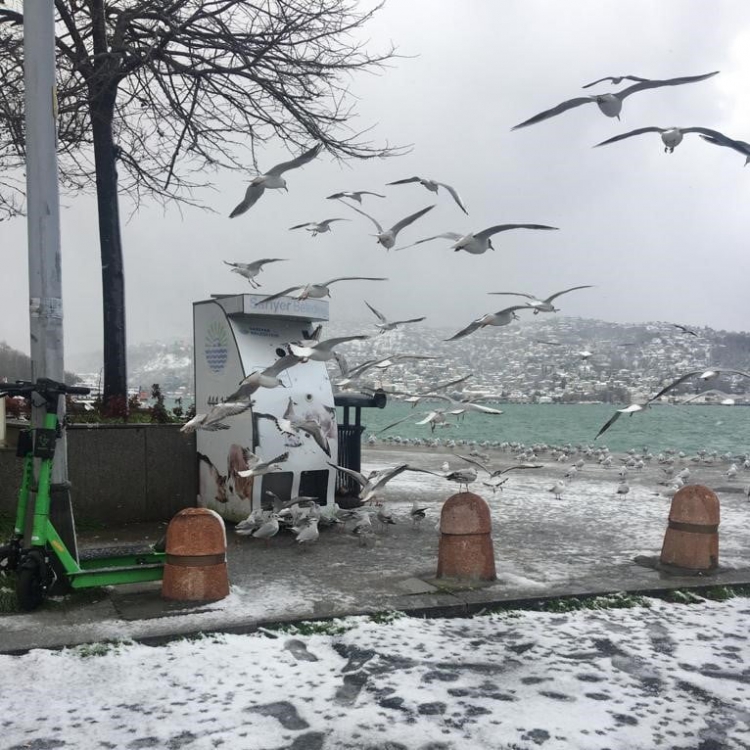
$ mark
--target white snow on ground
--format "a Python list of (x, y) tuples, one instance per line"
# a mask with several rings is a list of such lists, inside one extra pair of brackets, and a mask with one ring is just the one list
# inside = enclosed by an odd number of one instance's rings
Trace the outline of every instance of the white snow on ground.
[(21, 656), (0, 656), (0, 670), (4, 686), (0, 699), (2, 748), (182, 748), (200, 750), (224, 746), (231, 748), (476, 748), (553, 749), (750, 748), (750, 646), (748, 639), (749, 599), (737, 598), (720, 603), (669, 604), (651, 599), (634, 608), (554, 613), (514, 612), (451, 620), (401, 618), (383, 625), (361, 617), (336, 621), (343, 631), (335, 635), (219, 635), (154, 647), (129, 643), (106, 648), (78, 647), (61, 651), (36, 650)]

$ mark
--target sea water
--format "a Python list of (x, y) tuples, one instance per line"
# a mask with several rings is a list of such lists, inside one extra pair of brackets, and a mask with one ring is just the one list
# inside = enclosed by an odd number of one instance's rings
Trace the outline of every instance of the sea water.
[[(373, 433), (380, 442), (390, 435), (405, 438), (438, 438), (445, 440), (505, 441), (527, 444), (544, 443), (554, 445), (575, 444), (601, 444), (616, 452), (647, 449), (656, 453), (670, 448), (692, 454), (701, 449), (740, 456), (750, 452), (750, 407), (711, 405), (656, 405), (632, 415), (624, 414), (595, 442), (596, 433), (612, 416), (618, 406), (602, 404), (485, 404), (503, 411), (502, 415), (468, 413), (464, 417), (446, 416), (453, 427), (430, 430), (430, 425), (415, 425), (433, 408), (444, 408), (443, 404), (436, 402), (413, 409), (407, 403), (392, 401), (383, 409), (363, 408), (361, 420), (365, 427), (363, 442)], [(382, 433), (383, 428), (408, 415), (405, 421)], [(343, 424), (343, 410), (339, 409), (338, 420)], [(354, 409), (350, 409), (350, 422), (354, 422)]]

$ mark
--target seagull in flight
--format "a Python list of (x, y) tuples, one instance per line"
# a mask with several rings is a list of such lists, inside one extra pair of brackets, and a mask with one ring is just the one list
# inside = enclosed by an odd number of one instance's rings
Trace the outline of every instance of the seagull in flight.
[(353, 280), (361, 280), (384, 281), (389, 279), (381, 277), (338, 277), (327, 281), (290, 287), (278, 293), (266, 297), (255, 304), (256, 306), (261, 305), (299, 290), (299, 294), (292, 296), (296, 299), (303, 300), (310, 298), (319, 298), (330, 297), (330, 293), (329, 286), (340, 281)]
[(400, 249), (404, 249), (437, 239), (450, 239), (455, 243), (450, 248), (457, 252), (462, 250), (471, 254), (482, 254), (489, 249), (495, 250), (490, 237), (497, 233), (515, 229), (555, 230), (559, 228), (546, 225), (532, 224), (503, 224), (487, 228), (475, 233), (463, 234), (452, 232), (447, 232), (420, 240), (410, 245)]
[(551, 295), (545, 299), (541, 299), (529, 294), (523, 293), (499, 292), (492, 292), (487, 294), (494, 295), (504, 295), (521, 296), (529, 299), (528, 306), (534, 308), (534, 315), (543, 312), (557, 312), (560, 310), (552, 305), (552, 301), (562, 295), (575, 290), (589, 288), (593, 288), (590, 284), (569, 288)]
[(294, 400), (290, 397), (282, 419), (267, 413), (255, 412), (255, 417), (271, 420), (282, 435), (296, 438), (301, 432), (310, 436), (326, 455), (330, 458), (331, 454), (328, 440), (323, 434), (319, 423), (312, 419), (303, 418), (294, 411)]
[(383, 334), (396, 328), (401, 325), (420, 322), (426, 319), (424, 316), (419, 318), (395, 321), (388, 321), (386, 317), (366, 301), (365, 302), (366, 306), (371, 310), (378, 320), (379, 322), (375, 323), (375, 327), (379, 329), (379, 333)]
[(387, 249), (394, 247), (398, 233), (403, 229), (421, 217), (434, 208), (434, 204), (412, 214), (393, 225), (390, 229), (384, 230), (380, 223), (370, 215), (359, 209), (351, 205), (347, 204), (353, 210), (369, 219), (375, 226), (378, 232), (375, 236), (380, 244)]
[(263, 461), (260, 457), (254, 454), (250, 453), (247, 461), (249, 469), (237, 471), (238, 476), (245, 478), (260, 476), (273, 472), (280, 471), (284, 468), (280, 465), (289, 458), (289, 453), (286, 452), (267, 461)]
[(247, 401), (253, 393), (262, 387), (267, 388), (273, 388), (284, 385), (279, 378), (280, 373), (293, 366), (301, 362), (301, 358), (291, 355), (287, 355), (280, 358), (270, 366), (262, 370), (256, 370), (247, 375), (239, 384), (238, 390), (228, 397), (226, 401), (233, 402)]
[(330, 226), (333, 223), (339, 221), (350, 221), (349, 219), (343, 218), (333, 218), (329, 219), (326, 219), (320, 222), (308, 222), (289, 227), (290, 231), (298, 229), (305, 228), (310, 232), (312, 237), (314, 237), (322, 233), (326, 233), (331, 231)]
[(606, 76), (583, 86), (582, 88), (589, 88), (600, 83), (608, 81), (615, 85), (619, 85), (624, 80), (639, 82), (646, 82), (650, 80), (645, 78), (631, 75), (624, 75), (622, 76)]
[(682, 142), (684, 134), (692, 133), (696, 133), (713, 138), (726, 138), (722, 134), (717, 131), (701, 127), (675, 127), (663, 128), (655, 126), (647, 126), (630, 131), (613, 137), (596, 144), (595, 147), (611, 144), (628, 138), (646, 133), (656, 132), (660, 134), (664, 147), (665, 153), (672, 153), (677, 146)]
[(492, 470), (485, 465), (475, 459), (458, 454), (453, 454), (457, 457), (476, 466), (484, 471), (489, 475), (490, 479), (494, 479), (512, 471), (519, 470), (539, 469), (543, 468), (543, 464), (519, 464), (508, 467), (504, 469)]
[(388, 183), (386, 184), (390, 186), (395, 185), (400, 185), (414, 183), (418, 183), (431, 192), (437, 193), (441, 186), (448, 191), (456, 203), (463, 212), (468, 216), (468, 212), (458, 193), (453, 187), (448, 184), (425, 178), (416, 176)]
[(689, 335), (693, 336), (698, 337), (698, 333), (687, 327), (683, 325), (679, 324), (674, 324), (673, 322), (672, 326)]
[(481, 328), (488, 326), (504, 326), (509, 324), (514, 320), (519, 320), (516, 310), (527, 309), (533, 309), (527, 305), (518, 305), (506, 308), (495, 313), (489, 313), (475, 320), (446, 341), (453, 341), (464, 337), (472, 333)]
[(270, 263), (286, 261), (288, 259), (270, 258), (266, 258), (249, 263), (237, 263), (222, 261), (227, 265), (232, 267), (231, 272), (237, 273), (246, 278), (252, 287), (258, 289), (261, 285), (254, 279), (261, 271), (264, 265)]
[(714, 145), (725, 147), (732, 149), (746, 157), (745, 166), (750, 162), (750, 143), (743, 141), (729, 138), (718, 133), (714, 136), (710, 137), (703, 135), (700, 136), (702, 139)]
[(358, 498), (362, 504), (372, 501), (381, 494), (386, 484), (394, 478), (405, 471), (411, 469), (407, 463), (402, 463), (395, 466), (380, 470), (373, 470), (366, 476), (357, 471), (328, 462), (329, 465), (353, 478), (359, 484), (361, 488)]
[(720, 71), (715, 71), (710, 73), (696, 76), (690, 76), (659, 80), (646, 80), (640, 81), (618, 92), (578, 97), (568, 100), (548, 110), (544, 111), (513, 127), (512, 131), (532, 125), (560, 114), (568, 110), (590, 103), (596, 103), (602, 113), (609, 117), (619, 117), (623, 104), (624, 99), (635, 93), (649, 89), (686, 84), (702, 81), (716, 75)]
[(246, 191), (244, 199), (231, 211), (230, 218), (241, 215), (251, 208), (260, 198), (267, 189), (282, 189), (287, 190), (287, 185), (285, 180), (281, 175), (288, 170), (300, 167), (313, 160), (320, 152), (323, 144), (316, 145), (292, 160), (275, 165), (266, 173), (256, 176), (250, 183)]
[(300, 361), (305, 362), (309, 360), (320, 361), (326, 361), (331, 359), (336, 355), (332, 348), (338, 345), (349, 341), (369, 339), (368, 335), (355, 335), (335, 338), (320, 341), (308, 341), (303, 344), (290, 343), (289, 347), (293, 355), (300, 358)]
[(387, 197), (384, 195), (369, 191), (344, 191), (342, 192), (335, 193), (326, 197), (328, 199), (337, 199), (339, 200), (343, 198), (354, 200), (361, 204), (363, 195), (368, 195), (383, 198)]
[(716, 379), (720, 375), (725, 374), (736, 375), (750, 380), (750, 373), (734, 369), (720, 368), (711, 368), (713, 369), (695, 370), (691, 371), (679, 377), (660, 390), (651, 400), (657, 399), (684, 382), (691, 378), (695, 377), (704, 382)]
[(227, 425), (223, 424), (223, 420), (242, 413), (250, 409), (253, 403), (249, 400), (239, 401), (230, 400), (216, 404), (207, 414), (198, 414), (181, 428), (180, 432), (187, 434), (191, 433), (198, 429), (209, 431), (228, 429)]

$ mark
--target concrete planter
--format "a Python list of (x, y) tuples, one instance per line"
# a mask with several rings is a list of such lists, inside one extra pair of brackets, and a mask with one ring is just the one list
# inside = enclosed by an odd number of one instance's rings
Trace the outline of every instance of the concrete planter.
[[(194, 435), (186, 436), (179, 432), (180, 424), (122, 424), (75, 424), (67, 429), (69, 477), (72, 484), (72, 499), (76, 518), (99, 523), (115, 525), (149, 521), (168, 521), (181, 509), (195, 506), (197, 494), (197, 467)], [(0, 450), (0, 513), (14, 513), (21, 476), (21, 461), (15, 456), (15, 447)]]

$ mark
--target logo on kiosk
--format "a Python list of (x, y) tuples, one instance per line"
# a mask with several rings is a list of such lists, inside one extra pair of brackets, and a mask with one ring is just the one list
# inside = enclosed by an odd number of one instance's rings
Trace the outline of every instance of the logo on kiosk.
[(229, 336), (225, 325), (219, 322), (215, 322), (210, 324), (207, 330), (205, 338), (205, 353), (206, 361), (210, 370), (217, 373), (224, 369), (228, 356), (228, 349), (227, 345)]

